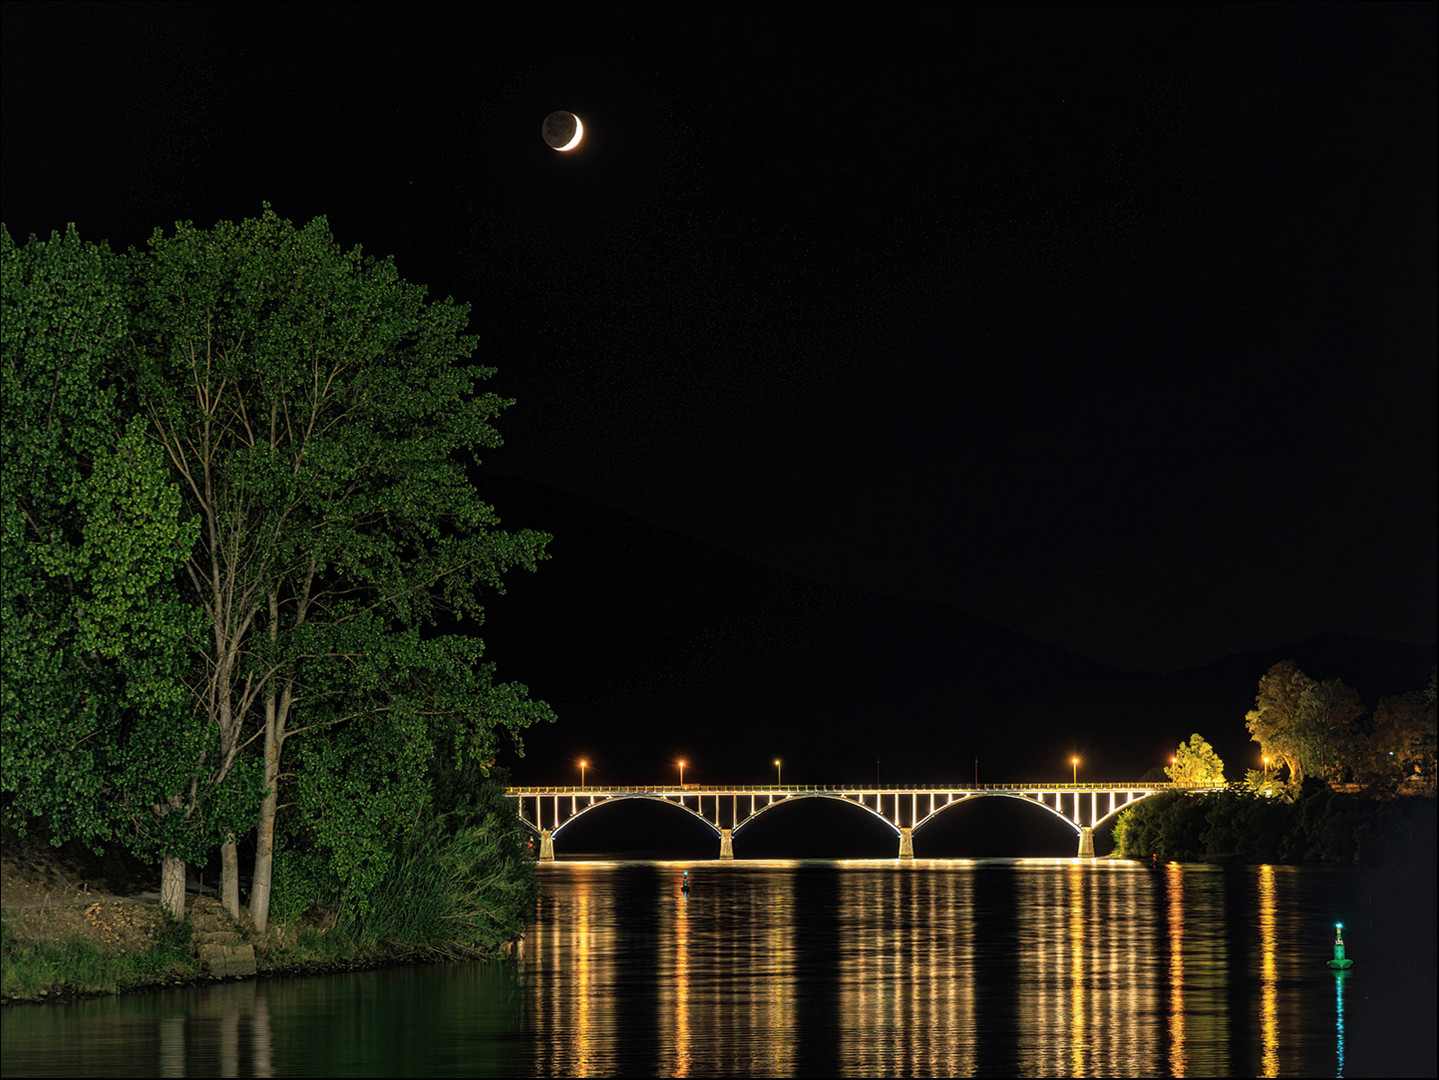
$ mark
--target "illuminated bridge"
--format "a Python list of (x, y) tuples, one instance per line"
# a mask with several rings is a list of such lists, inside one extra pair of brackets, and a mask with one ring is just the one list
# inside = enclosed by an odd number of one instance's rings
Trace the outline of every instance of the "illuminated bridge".
[(540, 839), (540, 860), (554, 860), (554, 845), (561, 832), (579, 818), (614, 802), (639, 799), (665, 803), (706, 823), (719, 841), (719, 858), (733, 859), (732, 839), (762, 815), (802, 799), (830, 799), (852, 804), (884, 822), (896, 834), (899, 859), (913, 859), (913, 834), (947, 810), (975, 798), (996, 797), (1023, 800), (1063, 820), (1077, 832), (1079, 858), (1093, 857), (1093, 829), (1129, 806), (1160, 791), (1177, 789), (1201, 791), (1213, 789), (1170, 784), (1095, 783), (880, 786), (810, 786), (778, 785), (736, 786), (701, 785), (628, 787), (510, 787), (506, 794), (517, 801), (520, 818)]

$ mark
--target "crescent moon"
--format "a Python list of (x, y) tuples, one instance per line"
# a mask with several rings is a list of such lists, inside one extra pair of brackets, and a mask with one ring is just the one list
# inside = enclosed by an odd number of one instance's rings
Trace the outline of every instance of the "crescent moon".
[(564, 109), (549, 114), (542, 125), (542, 135), (546, 144), (556, 151), (565, 152), (572, 150), (580, 143), (583, 135), (583, 124), (577, 115)]
[(579, 144), (583, 135), (583, 125), (581, 119), (575, 114), (575, 132), (571, 140), (566, 144), (555, 149), (561, 152), (566, 152), (571, 150)]

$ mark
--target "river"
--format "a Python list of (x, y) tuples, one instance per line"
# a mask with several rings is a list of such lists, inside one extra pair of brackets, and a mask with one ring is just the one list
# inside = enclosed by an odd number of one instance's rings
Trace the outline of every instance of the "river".
[[(541, 866), (543, 897), (520, 958), (508, 963), (419, 966), (328, 977), (257, 981), (5, 1010), (0, 1059), (5, 1076), (221, 1075), (752, 1076), (1433, 1076), (1435, 1056), (1433, 918), (1404, 899), (1405, 881), (1349, 871), (1283, 867), (1143, 866), (1112, 860), (567, 861)], [(1341, 921), (1353, 970), (1340, 976), (1328, 970), (1336, 920)]]

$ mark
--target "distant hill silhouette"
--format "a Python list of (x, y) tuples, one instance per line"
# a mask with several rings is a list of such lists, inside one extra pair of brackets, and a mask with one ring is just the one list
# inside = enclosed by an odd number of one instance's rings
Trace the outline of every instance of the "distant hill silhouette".
[(481, 487), (508, 527), (534, 527), (554, 534), (550, 558), (535, 575), (514, 574), (504, 597), (491, 598), (483, 634), (502, 679), (524, 682), (559, 712), (559, 723), (526, 734), (524, 758), (504, 761), (518, 782), (576, 783), (579, 757), (589, 760), (588, 779), (608, 783), (675, 782), (678, 757), (687, 759), (686, 780), (730, 783), (771, 782), (780, 757), (786, 782), (973, 780), (976, 755), (981, 782), (1069, 777), (1071, 754), (1081, 755), (1080, 778), (1131, 779), (1166, 761), (1178, 741), (1199, 730), (1215, 745), (1235, 778), (1257, 763), (1243, 724), (1260, 676), (1276, 661), (1290, 657), (1314, 677), (1341, 676), (1372, 706), (1378, 696), (1423, 687), (1436, 650), (1330, 634), (1165, 675), (1118, 671), (944, 605), (863, 595), (794, 577), (570, 495), (515, 479), (484, 474)]

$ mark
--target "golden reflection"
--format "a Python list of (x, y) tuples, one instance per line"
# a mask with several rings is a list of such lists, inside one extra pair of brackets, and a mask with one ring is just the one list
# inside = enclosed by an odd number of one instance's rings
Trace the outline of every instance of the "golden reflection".
[[(667, 1012), (672, 1037), (666, 1042), (663, 1069), (670, 1076), (690, 1076), (692, 1044), (689, 993), (689, 894), (677, 886), (672, 890), (662, 890), (663, 914), (659, 923), (659, 941), (655, 943), (655, 951), (659, 958), (659, 995), (662, 1010)], [(688, 884), (688, 870), (684, 879)]]
[[(1158, 872), (1117, 863), (1057, 859), (1014, 861), (1000, 868), (960, 860), (848, 862), (841, 872), (811, 873), (794, 864), (691, 866), (695, 889), (687, 900), (679, 891), (680, 867), (665, 863), (640, 938), (620, 934), (618, 906), (635, 902), (614, 890), (613, 866), (568, 867), (526, 945), (541, 1075), (613, 1075), (617, 1062), (633, 1060), (632, 1036), (653, 1025), (654, 1049), (645, 1069), (676, 1077), (723, 1071), (749, 1075), (795, 1076), (816, 1049), (799, 1031), (813, 1032), (815, 1001), (833, 1001), (834, 1044), (822, 1052), (840, 1075), (975, 1075), (988, 1061), (1017, 1076), (1226, 1075), (1238, 1057), (1227, 1020), (1231, 996), (1224, 872), (1172, 864)], [(1264, 1050), (1251, 1065), (1268, 1076), (1279, 1073), (1278, 1030), (1290, 1027), (1281, 991), (1280, 912), (1274, 868), (1263, 869), (1258, 888), (1258, 954), (1235, 969), (1262, 975), (1253, 988)], [(650, 989), (653, 1011), (640, 1020), (619, 1006), (634, 979)], [(1005, 1047), (981, 1046), (981, 1031), (1005, 1030)]]
[(1279, 1076), (1278, 972), (1275, 869), (1272, 865), (1265, 864), (1259, 868), (1258, 883), (1258, 917), (1260, 937), (1260, 979), (1261, 1077)]
[(1171, 1076), (1185, 1077), (1187, 1064), (1184, 990), (1185, 980), (1184, 957), (1184, 879), (1182, 867), (1171, 862), (1164, 869), (1166, 881), (1169, 958), (1170, 1020), (1170, 1050), (1169, 1059)]
[(838, 1064), (840, 1075), (974, 1075), (978, 1068), (976, 937), (974, 910), (974, 864), (967, 861), (925, 860), (895, 868), (893, 864), (869, 865), (857, 859), (846, 864), (855, 871), (841, 877), (836, 909), (838, 953), (839, 1027), (846, 1034)]
[(1124, 864), (1058, 860), (1023, 860), (1018, 877), (1016, 970), (1019, 984), (1017, 1076), (1144, 1075), (1151, 1071), (1161, 1040), (1156, 1026), (1135, 1021), (1160, 1014), (1157, 979), (1163, 960), (1141, 944), (1154, 935), (1155, 927), (1148, 875)]
[(1084, 951), (1085, 937), (1084, 900), (1087, 867), (1077, 862), (1070, 865), (1066, 880), (1068, 891), (1068, 939), (1070, 959), (1070, 1064), (1069, 1075), (1076, 1077), (1086, 1075), (1084, 1056), (1086, 1045), (1085, 1009), (1086, 969)]
[[(533, 929), (526, 944), (527, 958), (539, 972), (538, 1026), (545, 1035), (546, 1067), (553, 1074), (584, 1076), (603, 1074), (614, 1052), (613, 1002), (602, 983), (613, 965), (614, 929), (613, 903), (603, 885), (604, 864), (579, 864), (567, 869), (570, 887), (556, 903), (565, 909)], [(565, 930), (546, 933), (542, 927), (546, 921)]]
[(595, 990), (592, 926), (595, 918), (596, 899), (590, 888), (593, 882), (589, 874), (580, 874), (578, 883), (581, 887), (575, 894), (575, 914), (568, 953), (573, 959), (577, 990), (573, 1031), (574, 1048), (571, 1053), (567, 1071), (576, 1076), (591, 1075), (589, 1066), (594, 1054), (592, 1040), (594, 1032)]
[(775, 1033), (765, 1060), (752, 1059), (749, 1071), (752, 1075), (788, 1076), (795, 1074), (797, 1048), (794, 987), (797, 976), (795, 968), (795, 921), (794, 874), (784, 876), (782, 885), (769, 894), (767, 910), (762, 918), (771, 925), (764, 939), (770, 969), (761, 979), (763, 1008), (756, 1010), (756, 1029)]
[(1165, 868), (1168, 901), (1171, 1068), (1172, 1075), (1223, 1076), (1232, 1074), (1229, 1014), (1230, 964), (1226, 934), (1229, 916), (1224, 871), (1213, 867), (1171, 864)]
[(687, 893), (676, 887), (673, 896), (665, 896), (665, 912), (660, 921), (660, 943), (657, 951), (663, 959), (659, 970), (661, 1007), (671, 1013), (670, 1027), (674, 1035), (666, 1046), (666, 1071), (673, 1076), (690, 1076), (692, 1043), (690, 988), (690, 901)]

